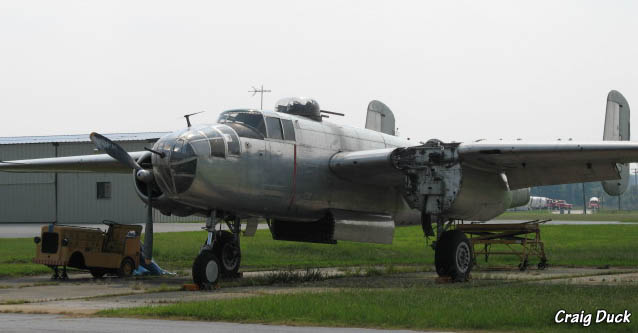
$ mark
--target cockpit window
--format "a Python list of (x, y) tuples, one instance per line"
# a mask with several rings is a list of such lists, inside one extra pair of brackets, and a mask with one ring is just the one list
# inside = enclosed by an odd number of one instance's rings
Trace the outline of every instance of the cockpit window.
[(284, 132), (284, 140), (295, 141), (295, 136), (294, 127), (292, 121), (287, 119), (281, 119), (282, 124)]
[(223, 135), (228, 146), (228, 151), (229, 155), (240, 155), (240, 145), (239, 138), (233, 129), (224, 125), (215, 126)]
[(278, 139), (282, 140), (283, 138), (283, 134), (282, 129), (279, 118), (271, 117), (266, 117), (266, 121), (268, 132), (268, 137), (274, 139)]
[(266, 128), (263, 115), (260, 112), (244, 110), (246, 111), (227, 111), (221, 114), (218, 120), (218, 123), (226, 124), (233, 128), (241, 137), (248, 137), (262, 139), (266, 136)]

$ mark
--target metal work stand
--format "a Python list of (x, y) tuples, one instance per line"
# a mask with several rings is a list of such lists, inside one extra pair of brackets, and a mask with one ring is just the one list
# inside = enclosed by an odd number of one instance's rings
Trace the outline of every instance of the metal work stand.
[[(544, 249), (544, 243), (542, 243), (539, 225), (551, 220), (536, 220), (517, 224), (457, 224), (455, 228), (467, 234), (474, 249), (473, 253), (475, 264), (477, 256), (484, 255), (486, 263), (490, 255), (517, 255), (520, 259), (519, 269), (523, 271), (527, 269), (529, 265), (529, 256), (536, 256), (539, 258), (538, 269), (545, 269), (547, 266), (547, 259)], [(491, 246), (495, 244), (505, 245), (507, 249), (503, 250), (491, 250)], [(483, 245), (481, 250), (480, 245)]]

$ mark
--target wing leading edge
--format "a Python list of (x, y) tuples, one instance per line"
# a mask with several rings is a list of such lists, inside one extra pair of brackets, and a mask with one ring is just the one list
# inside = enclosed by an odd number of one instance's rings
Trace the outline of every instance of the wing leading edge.
[[(61, 173), (92, 172), (115, 173), (131, 173), (131, 169), (123, 165), (119, 162), (108, 155), (104, 154), (89, 155), (62, 157), (47, 158), (23, 160), (7, 161), (0, 162), (0, 171), (11, 172), (57, 172)], [(130, 155), (136, 160), (147, 152), (141, 151), (139, 152), (131, 152)]]

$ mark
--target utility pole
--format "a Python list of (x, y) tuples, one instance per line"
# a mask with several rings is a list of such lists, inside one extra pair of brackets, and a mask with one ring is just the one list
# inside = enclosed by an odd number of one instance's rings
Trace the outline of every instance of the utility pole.
[(583, 181), (582, 186), (583, 204), (583, 214), (586, 215), (587, 213), (587, 205), (585, 189), (585, 184)]
[(255, 96), (258, 93), (260, 93), (260, 110), (263, 110), (263, 97), (264, 93), (269, 93), (272, 91), (270, 90), (264, 90), (264, 88), (262, 84), (260, 89), (258, 89), (253, 86), (252, 88), (253, 90), (247, 92), (251, 92), (254, 94), (251, 96)]
[(630, 201), (632, 205), (632, 206), (630, 209), (634, 209), (636, 207), (634, 205), (636, 197), (636, 193), (638, 186), (638, 168), (634, 168), (633, 170), (634, 176), (634, 187), (632, 191), (632, 196)]

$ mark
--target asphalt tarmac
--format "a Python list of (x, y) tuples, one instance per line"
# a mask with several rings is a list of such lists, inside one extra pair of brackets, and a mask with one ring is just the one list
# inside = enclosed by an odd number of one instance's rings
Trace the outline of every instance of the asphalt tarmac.
[(367, 329), (283, 326), (269, 325), (244, 324), (217, 322), (210, 322), (163, 320), (116, 318), (106, 318), (84, 317), (77, 318), (55, 315), (21, 314), (0, 314), (0, 332), (62, 332), (66, 333), (83, 332), (115, 333), (126, 332), (178, 332), (182, 333), (201, 332), (231, 333), (240, 332), (251, 333), (290, 332), (309, 333), (342, 332), (354, 333), (359, 332), (414, 332), (412, 331), (391, 331)]
[[(34, 237), (40, 234), (41, 227), (48, 224), (42, 223), (2, 223), (0, 226), (0, 238), (29, 238)], [(158, 233), (167, 232), (199, 231), (202, 231), (203, 223), (154, 223), (154, 232)], [(95, 228), (99, 228), (103, 230), (107, 228), (104, 224), (73, 224), (77, 226)], [(267, 225), (263, 224), (258, 225), (258, 229), (267, 229)], [(227, 229), (227, 225), (221, 224), (222, 229)], [(245, 224), (241, 226), (245, 229)]]

